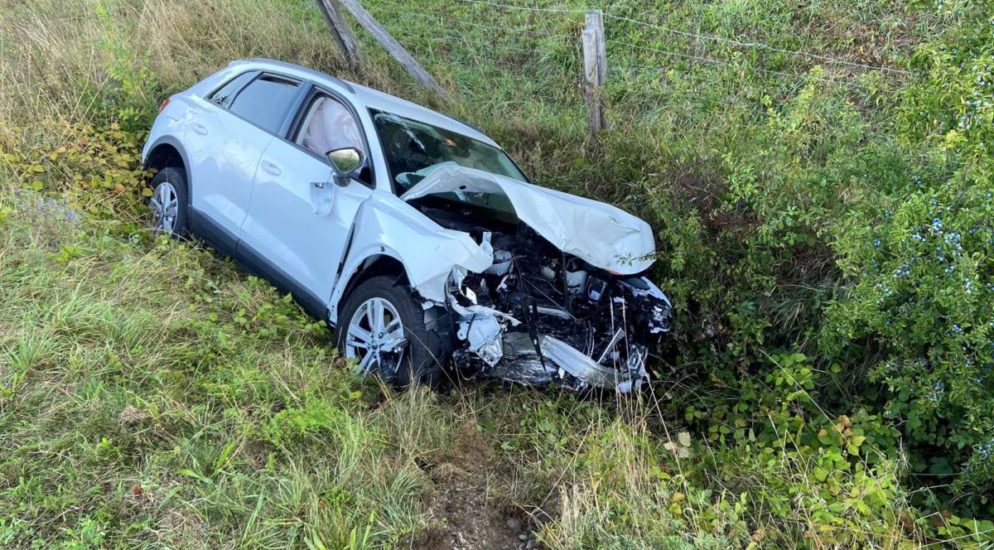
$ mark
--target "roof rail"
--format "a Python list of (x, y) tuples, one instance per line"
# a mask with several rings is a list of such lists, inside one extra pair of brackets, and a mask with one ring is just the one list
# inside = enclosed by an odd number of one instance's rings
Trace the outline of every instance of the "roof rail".
[(356, 92), (353, 86), (349, 82), (334, 75), (299, 65), (278, 60), (266, 58), (253, 58), (245, 61), (247, 62), (266, 63), (308, 73), (313, 73), (332, 80), (350, 93), (355, 94)]

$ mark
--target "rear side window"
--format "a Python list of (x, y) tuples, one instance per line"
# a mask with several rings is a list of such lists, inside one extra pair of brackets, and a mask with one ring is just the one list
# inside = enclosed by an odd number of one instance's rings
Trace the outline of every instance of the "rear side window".
[(270, 133), (277, 133), (282, 125), (298, 90), (298, 84), (281, 78), (268, 75), (264, 75), (252, 81), (234, 98), (229, 109), (233, 113), (257, 125)]
[(239, 90), (249, 81), (255, 76), (256, 72), (247, 72), (239, 75), (217, 90), (209, 97), (210, 101), (225, 108), (228, 108)]

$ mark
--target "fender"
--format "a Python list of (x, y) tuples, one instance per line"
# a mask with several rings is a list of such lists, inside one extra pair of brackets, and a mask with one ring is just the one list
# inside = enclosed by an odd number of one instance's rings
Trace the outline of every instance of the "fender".
[(411, 285), (424, 299), (440, 303), (446, 303), (445, 288), (450, 273), (457, 267), (474, 272), (482, 272), (493, 263), (492, 252), (483, 249), (466, 233), (443, 228), (410, 205), (390, 193), (376, 190), (360, 207), (354, 222), (355, 231), (340, 276), (333, 289), (329, 302), (329, 322), (336, 324), (338, 307), (349, 283), (368, 259), (375, 256), (388, 256), (400, 262)]
[(178, 139), (171, 135), (163, 135), (150, 144), (146, 145), (142, 153), (141, 161), (143, 168), (148, 168), (148, 162), (153, 152), (161, 145), (168, 145), (174, 148), (179, 154), (184, 166), (188, 189), (188, 203), (192, 205), (193, 190), (194, 186), (193, 177), (189, 160), (185, 148)]

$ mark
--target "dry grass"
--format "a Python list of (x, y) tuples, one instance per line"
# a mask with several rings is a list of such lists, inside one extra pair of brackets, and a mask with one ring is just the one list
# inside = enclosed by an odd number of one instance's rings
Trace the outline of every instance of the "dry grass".
[[(421, 467), (437, 457), (455, 455), (459, 427), (473, 426), (496, 466), (485, 487), (488, 502), (529, 514), (549, 548), (702, 546), (807, 545), (798, 535), (816, 511), (809, 501), (787, 502), (776, 515), (759, 495), (783, 479), (805, 491), (816, 486), (810, 463), (777, 455), (773, 462), (744, 446), (714, 450), (696, 439), (688, 447), (657, 426), (657, 407), (635, 403), (632, 410), (548, 393), (471, 387), (455, 398), (413, 391), (401, 397), (355, 381), (333, 360), (326, 333), (312, 325), (264, 284), (252, 281), (193, 246), (151, 241), (142, 232), (94, 217), (81, 226), (68, 226), (24, 201), (20, 178), (5, 179), (0, 158), (0, 459), (0, 544), (161, 545), (176, 547), (389, 546), (444, 518), (430, 517), (422, 503), (436, 488)], [(263, 56), (301, 63), (421, 101), (425, 94), (394, 76), (396, 69), (371, 48), (363, 74), (351, 73), (308, 0), (78, 0), (0, 0), (0, 148), (48, 153), (67, 140), (79, 140), (79, 127), (128, 120), (141, 132), (162, 98), (235, 59)], [(526, 68), (549, 68), (525, 82), (513, 72), (495, 71), (485, 47), (491, 37), (479, 33), (472, 60), (441, 78), (473, 100), (452, 106), (457, 113), (481, 113), (501, 134), (513, 134), (531, 171), (568, 186), (602, 182), (604, 191), (637, 203), (657, 187), (666, 161), (696, 162), (696, 150), (717, 151), (725, 126), (747, 121), (680, 100), (674, 121), (639, 119), (641, 136), (616, 133), (615, 162), (600, 171), (578, 153), (583, 142), (582, 116), (543, 97), (552, 81), (556, 100), (579, 95), (560, 59), (575, 54), (569, 47), (549, 59), (532, 55)], [(908, 533), (895, 517), (914, 516), (899, 493), (892, 507), (840, 532), (869, 547), (892, 545)], [(699, 94), (656, 84), (632, 90), (658, 112), (670, 93)], [(892, 483), (895, 472), (870, 473)], [(111, 182), (140, 187), (138, 179)], [(100, 200), (121, 200), (110, 192)]]
[(8, 128), (39, 120), (55, 118), (73, 121), (78, 124), (92, 122), (106, 103), (122, 93), (149, 106), (157, 105), (168, 93), (182, 89), (236, 59), (267, 57), (299, 63), (386, 89), (397, 88), (374, 61), (360, 75), (350, 70), (323, 26), (324, 22), (308, 2), (289, 2), (282, 0), (250, 0), (239, 2), (204, 2), (197, 0), (84, 0), (69, 3), (58, 0), (32, 0), (28, 2), (6, 0), (0, 20), (0, 128)]

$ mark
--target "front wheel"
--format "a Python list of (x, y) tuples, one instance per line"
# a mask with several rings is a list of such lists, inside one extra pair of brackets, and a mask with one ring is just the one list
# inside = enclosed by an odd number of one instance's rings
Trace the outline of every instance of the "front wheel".
[(346, 299), (340, 312), (337, 339), (339, 353), (356, 362), (359, 375), (375, 374), (397, 388), (402, 389), (414, 384), (424, 384), (434, 387), (441, 385), (450, 350), (444, 334), (428, 325), (426, 318), (427, 312), (414, 300), (409, 291), (399, 284), (396, 277), (381, 276), (372, 278), (360, 284)]

